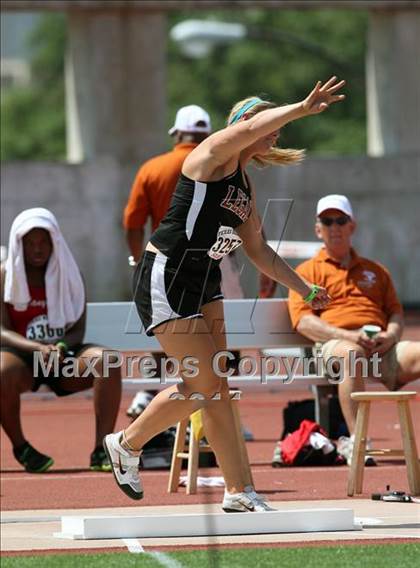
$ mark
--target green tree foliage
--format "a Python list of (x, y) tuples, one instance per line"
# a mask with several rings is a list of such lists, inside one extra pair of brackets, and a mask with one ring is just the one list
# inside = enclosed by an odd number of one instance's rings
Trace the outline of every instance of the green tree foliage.
[[(281, 145), (291, 147), (306, 148), (313, 154), (365, 154), (366, 136), (364, 61), (367, 13), (362, 11), (324, 10), (312, 11), (269, 10), (255, 9), (251, 10), (168, 12), (168, 31), (177, 22), (191, 18), (241, 22), (258, 30), (261, 39), (247, 39), (229, 46), (220, 46), (208, 56), (197, 60), (187, 58), (173, 41), (168, 40), (168, 127), (172, 122), (178, 107), (194, 103), (203, 106), (210, 112), (215, 130), (221, 128), (232, 105), (237, 101), (251, 95), (265, 96), (279, 104), (301, 100), (316, 81), (336, 74), (347, 79), (347, 101), (320, 115), (288, 125), (281, 134)], [(33, 50), (31, 66), (33, 80), (29, 87), (13, 89), (2, 93), (1, 112), (2, 131), (1, 146), (1, 160), (23, 159), (56, 160), (65, 158), (64, 56), (66, 39), (66, 23), (64, 15), (51, 14), (44, 16), (30, 40)]]
[(65, 114), (64, 91), (64, 55), (66, 36), (65, 16), (53, 14), (44, 16), (29, 40), (33, 51), (31, 63), (31, 84), (27, 87), (15, 87), (2, 94), (1, 111), (2, 134), (1, 139), (1, 160), (45, 160), (65, 158)]
[[(324, 80), (335, 74), (347, 80), (346, 101), (319, 116), (289, 124), (281, 135), (281, 144), (285, 146), (307, 148), (309, 152), (319, 154), (364, 154), (366, 145), (366, 124), (364, 62), (367, 13), (335, 10), (301, 11), (255, 9), (247, 11), (214, 12), (186, 12), (175, 14), (170, 18), (170, 26), (184, 19), (210, 19), (239, 22), (258, 30), (259, 39), (247, 39), (228, 46), (219, 46), (204, 58), (196, 60), (187, 58), (173, 42), (169, 45), (169, 107), (171, 119), (179, 106), (194, 103), (204, 106), (211, 114), (215, 129), (223, 127), (226, 116), (235, 102), (251, 95), (265, 96), (279, 104), (301, 100), (318, 79)], [(307, 45), (305, 49), (299, 46), (299, 41)], [(282, 33), (291, 36), (283, 40)], [(323, 57), (317, 52), (324, 52)]]

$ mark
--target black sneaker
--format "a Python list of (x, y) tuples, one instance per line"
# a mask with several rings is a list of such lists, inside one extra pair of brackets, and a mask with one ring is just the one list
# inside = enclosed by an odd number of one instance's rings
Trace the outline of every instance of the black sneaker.
[(13, 454), (16, 459), (25, 469), (28, 473), (42, 473), (46, 471), (54, 464), (54, 460), (50, 457), (39, 452), (27, 442), (18, 448), (13, 448)]
[(107, 455), (102, 446), (98, 446), (92, 453), (90, 457), (90, 470), (95, 471), (99, 471), (110, 472), (112, 469), (112, 467), (107, 456)]

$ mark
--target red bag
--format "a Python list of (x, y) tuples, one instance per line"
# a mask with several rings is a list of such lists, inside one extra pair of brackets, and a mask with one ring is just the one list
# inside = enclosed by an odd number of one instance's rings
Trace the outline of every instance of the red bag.
[(291, 465), (295, 463), (295, 460), (300, 451), (307, 445), (311, 434), (315, 432), (319, 432), (326, 436), (326, 434), (319, 424), (309, 420), (303, 420), (300, 425), (299, 429), (286, 437), (281, 443), (281, 454), (282, 460), (285, 465)]

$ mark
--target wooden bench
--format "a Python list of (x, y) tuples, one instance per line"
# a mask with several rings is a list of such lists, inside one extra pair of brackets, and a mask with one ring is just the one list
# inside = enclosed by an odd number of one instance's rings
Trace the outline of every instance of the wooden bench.
[[(270, 348), (307, 348), (313, 345), (311, 341), (295, 332), (292, 328), (285, 299), (243, 299), (239, 300), (224, 300), (227, 342), (227, 350), (258, 350)], [(124, 352), (163, 352), (155, 337), (149, 337), (145, 334), (134, 304), (130, 302), (113, 302), (111, 303), (89, 303), (87, 311), (87, 324), (85, 341), (96, 343)], [(297, 374), (291, 378), (287, 373), (278, 375), (262, 374), (234, 376), (228, 379), (230, 387), (242, 390), (249, 388), (256, 389), (295, 388), (304, 385), (311, 386), (314, 392), (315, 402), (315, 418), (325, 429), (328, 425), (328, 400), (327, 395), (335, 389), (323, 375), (309, 374)], [(139, 389), (161, 389), (180, 380), (179, 378), (161, 379), (157, 378), (131, 377), (124, 379), (124, 385), (134, 385)]]

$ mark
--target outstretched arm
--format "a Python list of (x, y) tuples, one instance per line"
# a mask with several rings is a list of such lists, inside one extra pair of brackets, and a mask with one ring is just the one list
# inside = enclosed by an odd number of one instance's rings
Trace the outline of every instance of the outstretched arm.
[(259, 139), (274, 132), (291, 121), (325, 111), (330, 105), (344, 99), (345, 95), (336, 93), (346, 84), (344, 80), (338, 81), (337, 77), (333, 76), (323, 84), (319, 81), (303, 101), (296, 103), (262, 111), (246, 120), (241, 121), (222, 130), (217, 132), (206, 139), (200, 146), (200, 151), (207, 151), (216, 165), (224, 164), (233, 156)]
[[(295, 291), (305, 299), (311, 293), (312, 285), (298, 274), (293, 268), (269, 247), (263, 238), (260, 228), (258, 215), (255, 206), (255, 196), (252, 201), (252, 212), (248, 220), (242, 225), (236, 228), (238, 235), (242, 238), (245, 251), (247, 255), (258, 269), (274, 280)], [(329, 297), (326, 291), (321, 287), (318, 293), (309, 305), (315, 310), (323, 308), (329, 301)]]

